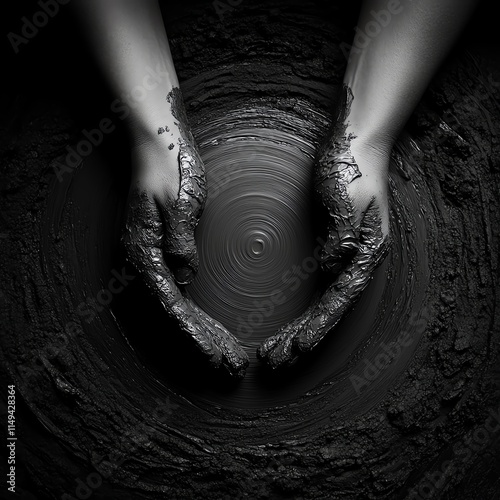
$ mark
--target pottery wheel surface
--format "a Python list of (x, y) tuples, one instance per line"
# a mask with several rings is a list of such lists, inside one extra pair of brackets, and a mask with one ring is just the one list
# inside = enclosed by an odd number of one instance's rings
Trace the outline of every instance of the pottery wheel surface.
[(236, 137), (226, 134), (202, 148), (207, 171), (209, 195), (206, 207), (196, 233), (200, 258), (200, 270), (189, 291), (198, 304), (238, 337), (244, 346), (253, 347), (303, 311), (307, 307), (316, 288), (319, 263), (312, 257), (315, 244), (311, 216), (311, 174), (312, 158), (300, 149), (300, 139), (276, 129), (239, 129)]

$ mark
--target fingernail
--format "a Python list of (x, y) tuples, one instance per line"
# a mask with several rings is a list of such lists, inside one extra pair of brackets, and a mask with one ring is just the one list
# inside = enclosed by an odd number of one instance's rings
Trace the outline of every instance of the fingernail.
[(188, 266), (185, 266), (180, 268), (173, 272), (176, 280), (179, 285), (184, 285), (188, 284), (192, 282), (195, 276), (195, 273), (193, 269)]

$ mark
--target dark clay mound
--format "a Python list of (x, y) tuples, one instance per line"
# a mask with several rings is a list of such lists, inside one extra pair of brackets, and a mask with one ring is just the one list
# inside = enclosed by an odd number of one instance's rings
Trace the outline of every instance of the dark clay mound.
[[(497, 492), (500, 454), (498, 270), (500, 75), (498, 61), (464, 38), (427, 92), (395, 149), (390, 171), (391, 251), (353, 310), (315, 351), (288, 370), (272, 373), (259, 363), (254, 352), (263, 340), (306, 308), (322, 280), (313, 256), (319, 234), (310, 195), (313, 156), (330, 123), (330, 112), (340, 89), (345, 62), (341, 48), (355, 22), (355, 9), (346, 12), (338, 2), (257, 2), (245, 0), (220, 20), (210, 2), (165, 8), (165, 18), (189, 119), (207, 169), (209, 200), (196, 234), (200, 251), (200, 272), (188, 291), (197, 303), (238, 337), (251, 359), (245, 379), (237, 383), (207, 368), (124, 261), (118, 241), (128, 186), (127, 138), (101, 87), (95, 72), (82, 51), (65, 72), (55, 67), (41, 78), (49, 92), (29, 96), (21, 91), (4, 110), (0, 155), (2, 162), (2, 313), (4, 329), (0, 345), (7, 383), (16, 383), (19, 412), (19, 489), (26, 498), (81, 498), (85, 490), (95, 498), (147, 499), (168, 498), (489, 498)], [(74, 149), (104, 117), (115, 126), (75, 169), (64, 170), (68, 145)], [(277, 289), (286, 300), (269, 301)]]

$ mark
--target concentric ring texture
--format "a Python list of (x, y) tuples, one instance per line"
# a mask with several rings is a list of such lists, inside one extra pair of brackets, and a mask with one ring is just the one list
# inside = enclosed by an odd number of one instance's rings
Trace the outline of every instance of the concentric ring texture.
[[(200, 271), (188, 291), (198, 304), (233, 332), (246, 347), (254, 347), (284, 324), (305, 310), (317, 288), (318, 263), (313, 257), (315, 241), (312, 226), (311, 199), (311, 182), (312, 150), (303, 151), (301, 141), (289, 133), (271, 128), (240, 128), (236, 137), (229, 131), (221, 136), (219, 140), (201, 144), (207, 172), (209, 194), (207, 203), (196, 234), (200, 258)], [(222, 128), (216, 123), (211, 126)]]
[[(189, 389), (205, 402), (214, 401), (230, 407), (260, 408), (286, 404), (306, 396), (309, 402), (319, 398), (335, 379), (337, 408), (358, 403), (363, 406), (374, 404), (384, 391), (374, 393), (374, 401), (352, 400), (352, 382), (344, 375), (364, 370), (362, 353), (377, 353), (378, 344), (369, 342), (370, 338), (388, 339), (405, 328), (405, 318), (423, 302), (426, 277), (422, 271), (415, 275), (417, 261), (423, 270), (427, 265), (424, 247), (425, 231), (419, 197), (413, 183), (405, 181), (395, 170), (398, 166), (393, 162), (391, 180), (391, 231), (393, 238), (392, 250), (353, 310), (300, 366), (273, 380), (266, 374), (256, 356), (256, 350), (261, 342), (304, 311), (319, 288), (320, 271), (316, 256), (322, 240), (318, 238), (312, 188), (312, 167), (318, 143), (328, 126), (328, 119), (308, 102), (294, 99), (293, 105), (243, 102), (199, 122), (193, 128), (206, 168), (209, 193), (205, 209), (196, 232), (201, 268), (187, 291), (203, 309), (232, 332), (246, 349), (251, 361), (245, 379), (229, 392), (207, 383)], [(414, 349), (408, 349), (397, 363), (406, 364)], [(389, 385), (391, 381), (382, 376), (381, 383)], [(402, 152), (404, 157), (413, 153), (409, 150)]]

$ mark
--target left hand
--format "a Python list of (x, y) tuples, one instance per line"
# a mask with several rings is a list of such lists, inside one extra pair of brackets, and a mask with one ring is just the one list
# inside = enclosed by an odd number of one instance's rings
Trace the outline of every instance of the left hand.
[[(174, 319), (181, 332), (191, 339), (193, 346), (201, 352), (211, 366), (223, 369), (236, 378), (242, 378), (248, 365), (248, 357), (244, 349), (227, 329), (195, 304), (186, 292), (183, 286), (191, 281), (198, 268), (198, 256), (194, 234), (195, 229), (202, 212), (207, 194), (204, 166), (194, 143), (181, 141), (172, 150), (160, 136), (156, 141), (133, 148), (133, 173), (126, 219), (122, 240), (128, 261), (138, 272), (144, 282), (163, 307), (167, 315)], [(163, 331), (160, 335), (171, 335), (172, 332)]]

